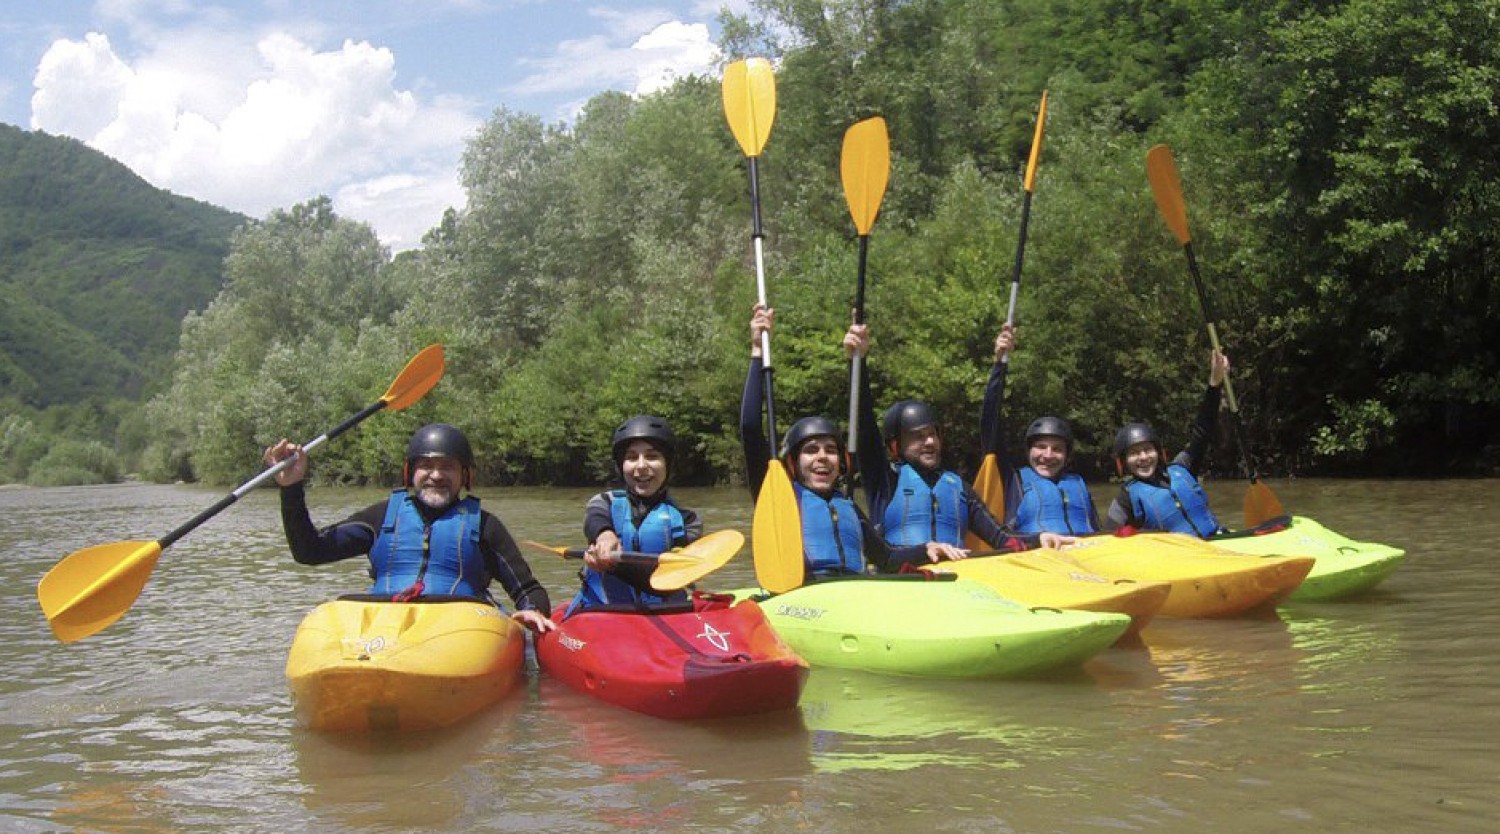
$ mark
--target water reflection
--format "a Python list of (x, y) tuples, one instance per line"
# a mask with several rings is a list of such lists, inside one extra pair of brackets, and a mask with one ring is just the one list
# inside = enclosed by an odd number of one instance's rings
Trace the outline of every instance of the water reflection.
[(1005, 690), (1021, 692), (1048, 684), (974, 680), (937, 680), (876, 675), (857, 671), (821, 668), (811, 674), (801, 702), (804, 718), (813, 731), (812, 758), (819, 772), (835, 773), (854, 770), (908, 770), (931, 765), (951, 767), (1016, 767), (1035, 755), (1050, 755), (1078, 737), (1077, 727), (1039, 719), (1036, 713), (1015, 708), (1024, 700)]
[(389, 826), (416, 830), (448, 827), (457, 822), (465, 807), (464, 780), (456, 777), (477, 760), (486, 746), (511, 735), (516, 716), (526, 708), (528, 697), (524, 692), (513, 692), (511, 696), (459, 725), (428, 732), (329, 734), (298, 728), (291, 734), (299, 780), (306, 789), (301, 796), (304, 806), (318, 818), (334, 820), (351, 829)]

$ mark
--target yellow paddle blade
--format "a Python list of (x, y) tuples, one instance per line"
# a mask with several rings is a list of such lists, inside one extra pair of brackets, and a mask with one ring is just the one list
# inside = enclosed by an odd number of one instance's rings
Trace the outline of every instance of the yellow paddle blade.
[(841, 176), (846, 199), (853, 221), (860, 236), (868, 235), (877, 215), (889, 180), (890, 160), (889, 140), (885, 120), (880, 117), (873, 117), (856, 123), (846, 130), (843, 141), (841, 157)]
[(770, 134), (776, 111), (776, 98), (774, 74), (770, 62), (764, 58), (751, 58), (732, 63), (726, 67), (722, 83), (723, 106), (730, 129), (747, 158), (759, 156)]
[(653, 589), (667, 591), (681, 589), (725, 565), (739, 552), (744, 543), (744, 535), (737, 531), (725, 530), (703, 536), (679, 551), (669, 551), (658, 556), (658, 568), (653, 572), (650, 582)]
[[(985, 455), (973, 484), (974, 491), (997, 521), (1004, 523), (1006, 514), (1004, 488), (1004, 484), (997, 458), (993, 452)], [(970, 550), (981, 551), (988, 549), (989, 545), (972, 533), (966, 533), (966, 545)]]
[(162, 551), (158, 542), (128, 541), (95, 546), (74, 552), (50, 569), (39, 582), (37, 593), (39, 602), (57, 638), (65, 643), (83, 639), (107, 627), (126, 613), (147, 582)]
[(444, 346), (435, 344), (425, 348), (412, 358), (393, 381), (381, 399), (389, 410), (402, 410), (422, 399), (442, 378), (445, 368)]
[(1259, 480), (1253, 480), (1247, 492), (1244, 501), (1244, 523), (1247, 528), (1252, 528), (1287, 514), (1278, 498), (1268, 486)]
[(1178, 241), (1185, 246), (1190, 243), (1185, 205), (1179, 176), (1171, 150), (1166, 144), (1158, 144), (1147, 152), (1147, 173), (1156, 203), (1164, 220)]
[(804, 579), (803, 549), (799, 507), (791, 482), (780, 461), (773, 459), (770, 463), (754, 511), (752, 530), (752, 550), (757, 581), (761, 587), (773, 593), (779, 593), (799, 587)]
[(532, 540), (523, 540), (521, 544), (539, 551), (553, 554), (561, 558), (567, 558), (567, 548), (559, 546), (552, 546)]
[(1034, 189), (1034, 182), (1044, 133), (1047, 105), (1047, 93), (1044, 89), (1041, 99), (1035, 130), (1024, 181), (1024, 190), (1031, 193)]

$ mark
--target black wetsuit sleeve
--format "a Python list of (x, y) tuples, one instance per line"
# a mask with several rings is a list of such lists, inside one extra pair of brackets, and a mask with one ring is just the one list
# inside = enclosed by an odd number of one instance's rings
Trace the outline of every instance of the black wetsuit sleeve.
[(890, 547), (866, 515), (856, 506), (862, 533), (865, 561), (881, 573), (898, 573), (904, 564), (914, 563), (918, 564), (928, 561), (925, 544), (910, 546)]
[(586, 504), (584, 524), (584, 530), (585, 540), (592, 545), (603, 531), (614, 531), (614, 526), (612, 510), (612, 498), (609, 492), (605, 491), (592, 496)]
[(969, 485), (963, 485), (963, 498), (966, 504), (970, 531), (995, 549), (1015, 551), (1029, 549), (1027, 544), (1012, 534), (993, 515), (983, 501)]
[(1186, 446), (1176, 457), (1173, 462), (1183, 466), (1196, 476), (1205, 460), (1216, 430), (1221, 394), (1220, 387), (1207, 386), (1201, 399), (1195, 419), (1190, 428), (1189, 440)]
[(981, 451), (985, 454), (995, 453), (1003, 460), (1006, 452), (1005, 436), (1000, 413), (1005, 391), (1008, 369), (1008, 363), (996, 362), (992, 368), (985, 390), (980, 417), (980, 430)]
[(1107, 529), (1115, 530), (1125, 526), (1140, 527), (1139, 521), (1133, 516), (1133, 505), (1126, 486), (1122, 485), (1119, 491), (1112, 501), (1107, 511), (1106, 517)]
[(321, 530), (317, 529), (311, 519), (302, 481), (279, 490), (283, 525), (289, 548), (296, 563), (312, 565), (329, 563), (370, 553), (379, 526), (383, 523), (387, 501), (373, 505), (342, 521)]
[(703, 524), (701, 518), (695, 510), (678, 506), (678, 510), (682, 517), (684, 532), (682, 537), (674, 541), (674, 546), (679, 547), (687, 545), (701, 538), (703, 531)]
[(528, 564), (522, 556), (512, 536), (497, 516), (485, 511), (482, 516), (480, 550), (492, 578), (499, 582), (519, 610), (537, 610), (545, 616), (551, 616), (551, 606), (547, 592), (533, 574)]
[(863, 405), (856, 439), (857, 447), (855, 452), (860, 481), (866, 500), (866, 508), (871, 518), (882, 519), (894, 493), (895, 483), (895, 472), (890, 465), (881, 430), (877, 420), (869, 384), (869, 364), (866, 356), (865, 371), (861, 376), (861, 401)]
[(757, 498), (771, 458), (771, 452), (761, 417), (764, 404), (762, 382), (762, 360), (757, 357), (751, 359), (743, 393), (740, 417), (740, 432), (746, 462), (747, 484), (753, 499)]

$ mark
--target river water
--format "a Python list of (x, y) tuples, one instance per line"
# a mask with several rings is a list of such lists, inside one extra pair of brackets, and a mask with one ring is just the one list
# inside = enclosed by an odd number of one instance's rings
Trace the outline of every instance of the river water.
[[(297, 567), (284, 549), (274, 491), (253, 493), (167, 550), (129, 614), (104, 632), (69, 646), (55, 642), (35, 599), (35, 582), (58, 559), (89, 544), (160, 538), (223, 494), (182, 485), (0, 490), (0, 663), (0, 832), (429, 832), (649, 830), (1115, 832), (1292, 831), (1492, 831), (1500, 827), (1500, 591), (1500, 481), (1393, 482), (1296, 480), (1271, 484), (1287, 506), (1351, 537), (1405, 547), (1408, 561), (1375, 592), (1351, 602), (1288, 605), (1259, 619), (1155, 622), (1137, 647), (1114, 647), (1077, 670), (1026, 682), (910, 680), (822, 669), (813, 672), (798, 710), (740, 721), (676, 723), (636, 715), (578, 696), (530, 667), (526, 687), (499, 706), (447, 732), (400, 737), (354, 738), (318, 735), (295, 726), (283, 674), (286, 648), (301, 616), (322, 600), (365, 587), (361, 564)], [(578, 545), (586, 490), (482, 490), (517, 538)], [(750, 510), (744, 490), (685, 490), (679, 499), (705, 513), (711, 529), (749, 526)], [(314, 519), (327, 523), (383, 496), (379, 491), (313, 489)], [(575, 565), (534, 557), (532, 564), (557, 603), (572, 595)], [(714, 588), (754, 584), (748, 550), (714, 577)], [(1237, 506), (1242, 483), (1211, 484), (1218, 506)]]

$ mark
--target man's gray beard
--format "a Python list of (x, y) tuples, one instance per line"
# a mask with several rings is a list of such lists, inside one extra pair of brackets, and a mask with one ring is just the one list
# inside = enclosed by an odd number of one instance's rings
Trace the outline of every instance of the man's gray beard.
[(439, 492), (434, 488), (428, 487), (416, 491), (415, 496), (416, 500), (431, 509), (436, 510), (441, 510), (445, 509), (454, 503), (457, 498), (457, 492), (454, 490), (443, 492), (444, 496), (440, 502), (435, 503), (427, 497), (428, 492), (435, 493)]

